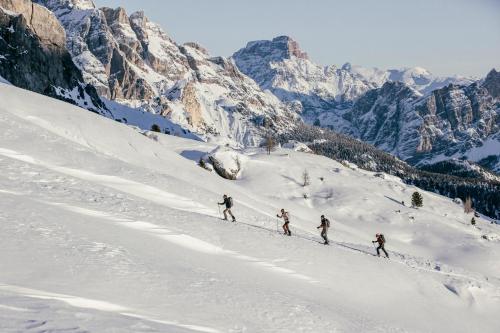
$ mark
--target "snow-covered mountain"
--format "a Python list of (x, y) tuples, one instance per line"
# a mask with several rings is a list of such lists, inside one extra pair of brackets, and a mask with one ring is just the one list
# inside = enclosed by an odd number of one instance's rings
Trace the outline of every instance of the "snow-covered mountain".
[[(450, 85), (433, 91), (430, 95), (423, 97), (408, 86), (399, 82), (387, 82), (381, 88), (370, 91), (358, 99), (350, 110), (342, 116), (350, 122), (352, 135), (376, 146), (414, 164), (423, 163), (431, 163), (454, 158), (464, 158), (483, 164), (483, 160), (500, 155), (500, 74), (493, 69), (482, 82), (474, 83), (468, 86)], [(500, 171), (500, 164), (490, 166), (493, 171)]]
[(123, 8), (96, 8), (91, 0), (35, 0), (48, 8), (57, 16), (64, 27), (68, 36), (67, 45), (75, 63), (81, 69), (85, 81), (95, 86), (101, 95), (124, 104), (161, 115), (189, 130), (222, 143), (230, 143), (238, 145), (258, 145), (269, 127), (278, 132), (292, 129), (297, 118), (295, 113), (269, 92), (263, 92), (254, 81), (242, 74), (229, 58), (211, 57), (205, 49), (195, 43), (177, 44), (156, 24), (149, 21), (141, 11), (128, 16)]
[[(171, 332), (175, 333), (216, 332), (457, 332), (497, 333), (500, 326), (500, 228), (482, 216), (475, 218), (476, 226), (471, 225), (472, 214), (464, 214), (462, 203), (406, 185), (397, 177), (365, 171), (318, 155), (279, 148), (269, 155), (259, 148), (232, 152), (243, 157), (238, 180), (229, 181), (196, 165), (199, 157), (214, 150), (217, 145), (160, 134), (155, 141), (131, 128), (66, 103), (0, 83), (0, 263), (0, 332)], [(221, 222), (217, 204), (224, 192), (232, 196), (238, 223)], [(277, 232), (281, 226), (275, 215), (281, 207), (290, 212), (292, 237), (286, 237)], [(330, 246), (323, 246), (317, 228), (321, 213), (331, 219)], [(390, 259), (377, 258), (372, 242), (380, 231), (385, 235)], [(409, 207), (413, 191), (421, 191), (424, 207), (417, 209)], [(311, 184), (302, 186), (303, 171), (307, 169)]]
[[(494, 71), (483, 81), (473, 83), (468, 79), (458, 77), (438, 78), (421, 68), (394, 70), (380, 70), (346, 64), (341, 67), (320, 65), (313, 63), (295, 41), (285, 35), (269, 41), (251, 42), (228, 59), (210, 56), (207, 51), (196, 43), (177, 44), (156, 24), (149, 21), (141, 11), (128, 15), (124, 9), (97, 8), (91, 0), (34, 0), (50, 9), (62, 24), (63, 29), (46, 10), (47, 26), (36, 30), (42, 35), (39, 40), (54, 39), (63, 60), (41, 68), (50, 74), (32, 70), (40, 57), (23, 57), (22, 52), (36, 53), (36, 46), (23, 46), (21, 56), (3, 55), (7, 60), (0, 59), (0, 76), (16, 85), (53, 96), (45, 91), (58, 87), (66, 87), (65, 93), (56, 93), (89, 109), (83, 86), (95, 87), (113, 119), (148, 130), (153, 126), (163, 132), (202, 139), (235, 146), (257, 146), (270, 133), (278, 135), (295, 131), (299, 118), (361, 139), (414, 164), (466, 157), (498, 172), (500, 165), (498, 133), (498, 99), (492, 91), (498, 90)], [(71, 73), (74, 77), (70, 85), (52, 74), (57, 66), (59, 75)], [(4, 40), (12, 40), (10, 22), (3, 23)], [(0, 45), (0, 50), (7, 50), (15, 44), (10, 44)], [(29, 0), (21, 0), (25, 8), (31, 8)], [(16, 74), (20, 67), (12, 64), (24, 64), (21, 75)], [(94, 93), (94, 103), (100, 103)], [(15, 37), (17, 44), (24, 39)], [(68, 51), (61, 45), (65, 42)]]
[[(354, 66), (348, 63), (340, 67), (318, 65), (311, 61), (305, 52), (300, 49), (298, 43), (285, 35), (269, 41), (253, 41), (233, 55), (233, 59), (242, 72), (251, 77), (264, 89), (268, 89), (285, 102), (293, 104), (300, 110), (305, 121), (330, 128), (341, 133), (351, 135), (412, 163), (433, 162), (449, 158), (469, 158), (473, 161), (480, 162), (485, 159), (498, 161), (500, 153), (499, 131), (500, 113), (498, 94), (498, 73), (494, 70), (489, 73), (485, 80), (478, 82), (463, 77), (435, 77), (425, 69), (417, 67), (398, 70), (384, 70)], [(500, 163), (488, 162), (489, 167), (496, 171), (500, 170)], [(483, 146), (494, 147), (482, 150)]]
[(342, 102), (352, 102), (371, 89), (380, 88), (385, 82), (392, 81), (403, 82), (415, 90), (425, 94), (451, 83), (470, 84), (473, 80), (457, 77), (450, 77), (444, 78), (436, 77), (423, 68), (413, 68), (385, 70), (356, 66), (346, 63), (341, 68), (334, 65), (322, 66), (311, 61), (305, 52), (301, 50), (297, 42), (287, 36), (281, 36), (273, 39), (249, 42), (245, 47), (234, 53), (233, 58), (236, 64), (241, 71), (255, 80), (262, 88), (270, 90), (283, 101), (300, 103), (305, 114), (307, 120), (313, 120), (321, 114), (330, 112), (336, 108), (341, 108)]

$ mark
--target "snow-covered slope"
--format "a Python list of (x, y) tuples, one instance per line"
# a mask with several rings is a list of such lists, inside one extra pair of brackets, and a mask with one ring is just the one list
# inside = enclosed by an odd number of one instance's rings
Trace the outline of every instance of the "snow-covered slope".
[[(269, 155), (255, 149), (238, 152), (246, 155), (237, 181), (229, 181), (196, 165), (198, 158), (216, 147), (211, 144), (162, 135), (153, 140), (124, 125), (43, 96), (0, 83), (0, 229), (0, 327), (4, 332), (66, 330), (96, 332), (112, 331), (129, 332), (370, 332), (393, 331), (416, 332), (497, 332), (500, 327), (498, 313), (500, 309), (500, 228), (479, 217), (474, 228), (460, 206), (447, 198), (422, 191), (425, 206), (419, 210), (407, 207), (413, 188), (390, 176), (381, 177), (361, 170), (353, 170), (323, 156), (280, 149)], [(240, 222), (233, 224), (221, 221), (216, 203), (227, 192), (236, 201), (233, 211)], [(291, 212), (293, 238), (277, 234), (276, 212), (283, 207)], [(331, 246), (320, 245), (317, 227), (321, 213), (332, 220)], [(385, 233), (390, 260), (375, 257), (371, 242), (377, 232)], [(303, 188), (300, 177), (307, 168), (312, 184)]]

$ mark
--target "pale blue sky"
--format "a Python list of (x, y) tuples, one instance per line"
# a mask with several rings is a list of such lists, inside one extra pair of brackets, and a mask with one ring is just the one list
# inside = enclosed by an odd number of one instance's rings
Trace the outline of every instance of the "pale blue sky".
[(228, 56), (251, 40), (270, 39), (279, 35), (288, 35), (295, 39), (314, 61), (324, 65), (331, 64), (341, 65), (346, 62), (360, 65), (387, 68), (421, 66), (438, 75), (448, 75), (453, 74), (483, 76), (494, 66), (500, 71), (500, 0), (257, 0), (94, 0), (98, 6), (125, 7), (129, 13), (142, 9), (152, 21), (159, 23), (177, 43), (195, 41), (207, 48), (212, 55)]

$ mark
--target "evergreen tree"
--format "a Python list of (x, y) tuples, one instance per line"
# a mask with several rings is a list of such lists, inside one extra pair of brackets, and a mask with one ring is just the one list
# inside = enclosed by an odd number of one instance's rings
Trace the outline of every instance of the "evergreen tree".
[(423, 205), (423, 198), (421, 194), (417, 191), (413, 193), (412, 198), (412, 206), (415, 207), (422, 207)]
[(160, 126), (156, 124), (153, 124), (151, 127), (151, 131), (156, 132), (161, 132)]
[(474, 217), (471, 219), (471, 225), (475, 226), (476, 225), (476, 221)]

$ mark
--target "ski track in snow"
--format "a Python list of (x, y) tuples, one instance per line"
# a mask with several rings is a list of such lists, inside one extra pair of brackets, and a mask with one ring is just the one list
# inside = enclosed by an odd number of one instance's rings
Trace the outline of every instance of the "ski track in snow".
[[(320, 283), (317, 280), (289, 269), (281, 267), (254, 257), (241, 254), (235, 251), (227, 250), (215, 245), (185, 234), (177, 234), (164, 227), (148, 222), (135, 220), (101, 211), (71, 205), (64, 203), (52, 202), (36, 199), (30, 199), (44, 204), (57, 207), (74, 213), (106, 220), (120, 226), (140, 231), (187, 249), (198, 252), (211, 255), (223, 255), (248, 262), (275, 272), (284, 274), (288, 276), (312, 283)], [(481, 284), (486, 284), (493, 288), (500, 297), (500, 287), (487, 280), (487, 278), (474, 277), (465, 274), (455, 273), (452, 267), (420, 258), (391, 251), (391, 258), (389, 263), (396, 263), (420, 271), (450, 277), (457, 278), (466, 282), (475, 282)], [(376, 256), (374, 253), (370, 252), (371, 248), (358, 244), (335, 241), (330, 241), (330, 244), (339, 249), (355, 253), (371, 256)], [(300, 234), (295, 233), (292, 237), (316, 243), (321, 243), (313, 238)], [(4, 190), (0, 189), (0, 193), (19, 196), (26, 195), (19, 192)], [(256, 226), (252, 224), (243, 222), (243, 224), (252, 227), (256, 227), (264, 230), (273, 232), (272, 229)]]
[[(262, 260), (233, 251), (224, 249), (215, 245), (185, 234), (177, 234), (161, 226), (148, 222), (134, 220), (100, 211), (88, 209), (64, 203), (51, 202), (33, 199), (37, 201), (48, 205), (56, 206), (75, 213), (107, 220), (128, 228), (138, 230), (147, 233), (176, 245), (198, 252), (213, 255), (223, 255), (252, 263), (278, 273), (282, 273), (301, 280), (313, 283), (320, 282), (307, 276)], [(105, 186), (146, 199), (165, 206), (183, 211), (192, 212), (213, 217), (220, 217), (207, 208), (189, 199), (160, 190), (151, 186), (121, 178), (116, 176), (98, 175), (82, 170), (58, 166), (38, 160), (30, 156), (8, 149), (0, 148), (0, 155), (23, 162), (43, 167), (53, 171)], [(417, 270), (480, 283), (485, 283), (497, 289), (498, 287), (485, 279), (475, 278), (468, 275), (456, 273), (452, 269), (441, 264), (391, 251), (392, 255), (391, 261)], [(343, 250), (373, 256), (371, 248), (356, 244), (331, 241), (331, 244)], [(313, 242), (320, 242), (312, 237), (316, 236), (298, 227), (298, 230), (304, 231), (308, 234), (295, 233), (293, 237)], [(274, 230), (243, 221), (239, 223), (249, 226), (273, 232)], [(24, 195), (18, 192), (0, 189), (0, 193), (15, 195)], [(257, 208), (245, 205), (252, 209), (257, 211)], [(136, 187), (143, 191), (135, 191)], [(265, 212), (263, 216), (271, 216)], [(395, 256), (400, 260), (394, 260)], [(159, 193), (159, 197), (154, 195)]]
[(137, 196), (174, 209), (206, 215), (214, 217), (218, 217), (217, 213), (203, 205), (187, 198), (164, 191), (152, 186), (114, 176), (96, 174), (83, 170), (54, 165), (17, 152), (9, 149), (0, 148), (0, 155), (28, 163), (44, 167), (50, 170), (77, 178), (97, 183), (132, 195)]
[[(169, 321), (160, 319), (152, 318), (137, 311), (123, 306), (103, 301), (56, 293), (47, 292), (13, 285), (0, 284), (0, 291), (5, 291), (32, 298), (47, 300), (54, 300), (63, 302), (73, 307), (77, 308), (92, 309), (107, 312), (113, 312), (125, 316), (139, 319), (155, 323), (167, 325), (190, 330), (196, 332), (217, 333), (221, 331), (212, 328), (189, 324), (185, 324), (174, 321)], [(2, 308), (14, 311), (28, 312), (31, 310), (0, 305), (0, 308)]]
[[(67, 210), (68, 211), (91, 217), (102, 219), (116, 224), (120, 226), (140, 231), (189, 250), (211, 255), (222, 255), (254, 264), (259, 267), (303, 281), (311, 283), (318, 283), (318, 281), (308, 276), (296, 272), (290, 269), (282, 267), (248, 255), (241, 254), (235, 251), (225, 249), (197, 238), (184, 234), (178, 234), (171, 231), (164, 227), (149, 222), (133, 220), (125, 217), (121, 217), (101, 211), (93, 210), (63, 203), (43, 201), (45, 200), (31, 199), (37, 202)], [(0, 190), (0, 193), (14, 195), (23, 195), (22, 193)]]

